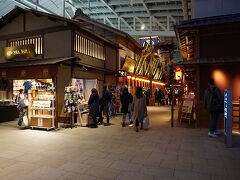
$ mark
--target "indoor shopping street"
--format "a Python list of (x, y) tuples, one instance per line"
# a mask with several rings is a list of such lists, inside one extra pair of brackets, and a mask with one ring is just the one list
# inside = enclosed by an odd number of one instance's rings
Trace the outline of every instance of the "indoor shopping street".
[(239, 144), (232, 148), (225, 148), (223, 141), (223, 136), (216, 138), (212, 138), (207, 136), (208, 129), (192, 128), (185, 128), (178, 126), (174, 128), (170, 128), (170, 106), (148, 107), (148, 111), (150, 122), (150, 126), (148, 130), (141, 130), (137, 134), (132, 127), (121, 127), (121, 116), (115, 116), (110, 118), (111, 126), (101, 126), (94, 128), (79, 127), (71, 129), (58, 129), (54, 131), (21, 129), (17, 126), (17, 121), (10, 121), (0, 124), (0, 174), (1, 180), (8, 179), (34, 179), (38, 180), (51, 179), (65, 180), (70, 179), (93, 180), (105, 180), (109, 179), (126, 180), (135, 180), (177, 179), (186, 180), (190, 179), (199, 180), (218, 180), (222, 179), (235, 180), (240, 179), (239, 166), (240, 163)]

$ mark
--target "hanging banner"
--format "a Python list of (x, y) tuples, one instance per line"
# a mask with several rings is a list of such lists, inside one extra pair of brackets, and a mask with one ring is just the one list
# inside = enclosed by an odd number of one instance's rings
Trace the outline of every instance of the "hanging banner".
[[(140, 44), (143, 48), (144, 47), (145, 43), (151, 44), (150, 43), (150, 37), (142, 37), (141, 39), (140, 37)], [(153, 36), (152, 38), (151, 36), (152, 40), (152, 44), (154, 44), (152, 45), (157, 44), (158, 40), (158, 36)]]

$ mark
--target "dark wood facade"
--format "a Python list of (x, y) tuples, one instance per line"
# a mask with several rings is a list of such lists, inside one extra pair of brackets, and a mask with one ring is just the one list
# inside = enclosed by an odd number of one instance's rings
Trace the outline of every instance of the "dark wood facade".
[[(197, 127), (210, 127), (210, 117), (208, 112), (204, 108), (203, 99), (204, 101), (204, 92), (208, 85), (207, 83), (209, 78), (213, 78), (217, 87), (219, 87), (223, 94), (224, 89), (231, 89), (233, 92), (233, 101), (238, 101), (240, 94), (240, 53), (238, 45), (240, 40), (240, 33), (238, 30), (240, 27), (240, 22), (239, 20), (240, 14), (235, 14), (233, 15), (229, 15), (214, 17), (195, 19), (189, 21), (185, 21), (175, 26), (175, 29), (184, 61), (175, 65), (181, 67), (186, 74), (187, 83), (196, 96), (196, 101)], [(219, 126), (223, 128), (223, 118), (221, 115)]]

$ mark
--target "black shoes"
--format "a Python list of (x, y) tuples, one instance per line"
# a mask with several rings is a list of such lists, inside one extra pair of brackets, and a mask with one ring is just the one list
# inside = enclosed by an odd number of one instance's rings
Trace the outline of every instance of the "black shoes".
[(137, 126), (136, 128), (136, 132), (139, 132), (139, 128)]
[(92, 125), (91, 124), (90, 128), (98, 128), (98, 125), (96, 124)]
[(122, 121), (122, 127), (125, 127), (126, 126), (124, 121), (123, 123)]
[(104, 123), (104, 126), (110, 126), (110, 123)]

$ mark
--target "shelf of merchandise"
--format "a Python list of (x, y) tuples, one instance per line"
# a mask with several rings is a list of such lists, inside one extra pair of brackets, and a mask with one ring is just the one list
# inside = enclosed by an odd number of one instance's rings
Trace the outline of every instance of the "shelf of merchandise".
[[(32, 105), (34, 101), (51, 101), (51, 107), (42, 107), (44, 108), (38, 107), (31, 107), (28, 109), (32, 110), (31, 122), (31, 124), (33, 120), (34, 121), (34, 125), (29, 126), (33, 129), (36, 128), (46, 129), (47, 130), (55, 129), (55, 106), (54, 108), (55, 102), (55, 98), (50, 98), (48, 99), (31, 99), (31, 105)], [(36, 115), (36, 111), (39, 110), (46, 110), (51, 111), (51, 115), (47, 116), (41, 116), (41, 114)], [(42, 91), (49, 92), (53, 92), (55, 91), (44, 89), (46, 90), (40, 89), (41, 90), (35, 89), (33, 90), (36, 91)], [(50, 96), (54, 97), (54, 95), (48, 95), (46, 96)], [(47, 123), (50, 126), (46, 126)], [(51, 118), (51, 123), (50, 121)]]

